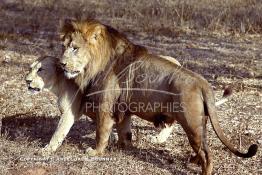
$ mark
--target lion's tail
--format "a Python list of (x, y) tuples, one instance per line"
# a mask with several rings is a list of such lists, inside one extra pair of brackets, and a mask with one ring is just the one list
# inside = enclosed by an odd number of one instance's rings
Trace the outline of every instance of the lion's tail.
[(247, 158), (254, 156), (256, 154), (258, 147), (256, 144), (252, 144), (249, 148), (247, 153), (243, 153), (236, 149), (233, 144), (229, 142), (227, 138), (225, 137), (224, 133), (219, 124), (218, 117), (217, 119), (217, 114), (215, 108), (215, 102), (213, 94), (213, 92), (210, 86), (207, 87), (203, 87), (202, 92), (204, 100), (205, 109), (207, 109), (206, 113), (208, 114), (211, 121), (212, 126), (216, 134), (222, 143), (232, 152), (236, 155), (240, 157)]

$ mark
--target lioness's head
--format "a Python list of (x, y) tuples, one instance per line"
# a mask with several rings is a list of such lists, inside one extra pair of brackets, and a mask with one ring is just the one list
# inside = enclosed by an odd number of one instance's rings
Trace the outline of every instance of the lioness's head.
[(64, 51), (63, 55), (60, 60), (61, 66), (67, 78), (75, 78), (80, 74), (84, 74), (87, 72), (88, 76), (91, 77), (95, 76), (99, 71), (104, 68), (110, 58), (110, 56), (112, 53), (112, 43), (108, 30), (106, 26), (94, 20), (77, 21), (71, 20), (65, 20), (64, 24), (62, 28), (61, 37), (64, 47)]
[(29, 90), (34, 93), (37, 93), (41, 91), (45, 88), (48, 88), (52, 86), (54, 82), (54, 76), (56, 73), (56, 66), (55, 62), (56, 58), (47, 56), (46, 57), (42, 57), (38, 59), (38, 60), (31, 64), (29, 73), (27, 74), (26, 78), (26, 82)]

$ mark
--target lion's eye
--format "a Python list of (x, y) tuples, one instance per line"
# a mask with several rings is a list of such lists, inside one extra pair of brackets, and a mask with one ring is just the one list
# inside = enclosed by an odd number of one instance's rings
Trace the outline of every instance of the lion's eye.
[(44, 69), (40, 68), (39, 68), (37, 72), (39, 73), (40, 72)]
[(75, 46), (72, 46), (72, 50), (73, 52), (77, 52), (79, 48)]

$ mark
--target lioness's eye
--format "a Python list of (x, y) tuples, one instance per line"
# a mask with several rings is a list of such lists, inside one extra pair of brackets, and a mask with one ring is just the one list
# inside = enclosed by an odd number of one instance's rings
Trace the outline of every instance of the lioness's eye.
[(39, 72), (43, 70), (42, 68), (39, 68), (37, 72)]

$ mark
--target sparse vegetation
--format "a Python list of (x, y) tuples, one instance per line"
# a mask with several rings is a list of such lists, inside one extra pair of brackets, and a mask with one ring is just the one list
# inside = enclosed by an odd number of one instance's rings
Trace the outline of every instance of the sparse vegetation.
[[(262, 123), (261, 124), (262, 108), (261, 104), (262, 98), (262, 35), (262, 0), (182, 0), (139, 0), (135, 1), (113, 0), (69, 0), (25, 0), (21, 1), (9, 0), (2, 0), (0, 6), (0, 115), (3, 119), (0, 141), (0, 174), (128, 174), (199, 174), (200, 169), (197, 165), (188, 164), (188, 157), (192, 152), (183, 130), (178, 126), (167, 143), (160, 145), (154, 145), (148, 141), (148, 136), (156, 132), (150, 123), (134, 118), (133, 125), (134, 147), (126, 150), (118, 150), (113, 144), (109, 148), (109, 152), (104, 156), (116, 159), (109, 161), (60, 160), (63, 158), (85, 158), (84, 150), (89, 146), (94, 146), (94, 135), (95, 125), (84, 117), (76, 123), (63, 145), (56, 154), (51, 157), (55, 161), (47, 160), (40, 160), (41, 156), (33, 155), (37, 150), (48, 142), (56, 126), (59, 114), (56, 104), (56, 100), (52, 94), (46, 92), (33, 96), (28, 93), (24, 80), (30, 64), (40, 55), (61, 56), (61, 49), (58, 34), (60, 21), (65, 18), (81, 18), (92, 17), (114, 27), (123, 32), (134, 42), (145, 46), (154, 53), (172, 56), (176, 58), (186, 67), (205, 76), (214, 87), (217, 99), (219, 99), (223, 87), (230, 85), (234, 87), (233, 99), (218, 109), (220, 123), (228, 137), (243, 150), (250, 142), (259, 143), (259, 149), (261, 149)], [(214, 174), (262, 174), (261, 150), (251, 159), (240, 159), (228, 152), (209, 127), (209, 144), (214, 156)], [(29, 157), (38, 159), (25, 161)]]

